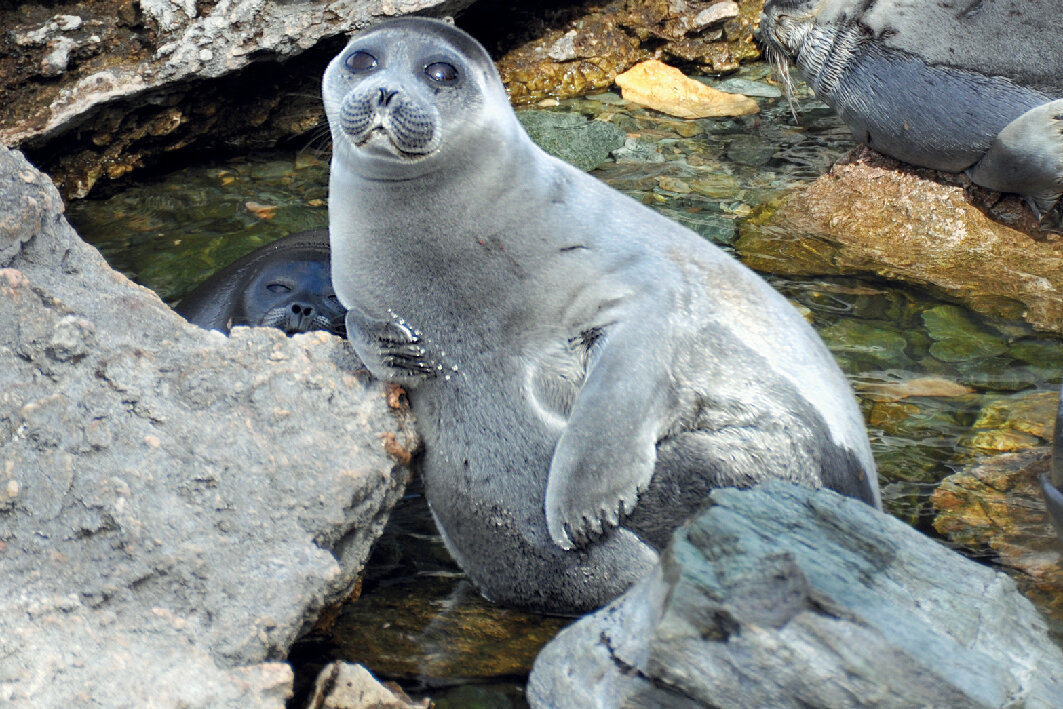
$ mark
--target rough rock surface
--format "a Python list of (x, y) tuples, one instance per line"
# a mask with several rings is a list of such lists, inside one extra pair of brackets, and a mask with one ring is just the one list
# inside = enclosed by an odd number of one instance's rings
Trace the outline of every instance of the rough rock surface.
[(108, 268), (97, 252), (79, 239), (61, 215), (62, 203), (53, 185), (17, 153), (0, 148), (0, 565), (0, 702), (5, 706), (88, 706), (280, 707), (291, 690), (292, 672), (283, 661), (289, 646), (325, 606), (348, 594), (392, 504), (401, 492), (408, 471), (395, 463), (417, 444), (407, 422), (389, 410), (384, 389), (354, 374), (358, 363), (341, 340), (319, 332), (288, 338), (275, 329), (237, 329), (232, 338), (190, 326), (151, 293)]
[(1037, 603), (1054, 624), (1053, 629), (1063, 637), (1063, 556), (1058, 538), (1048, 517), (1038, 478), (1048, 472), (1054, 423), (1059, 401), (1057, 391), (1039, 391), (992, 398), (983, 406), (965, 443), (980, 453), (940, 483), (930, 498), (935, 509), (934, 528), (952, 542), (992, 557), (995, 562), (1008, 569), (1023, 592)]
[(623, 130), (608, 121), (590, 120), (578, 113), (563, 113), (533, 110), (522, 110), (516, 113), (523, 127), (540, 148), (584, 171), (591, 171), (607, 160), (612, 152), (624, 146), (627, 135)]
[(1005, 575), (969, 561), (892, 518), (827, 490), (813, 491), (774, 480), (750, 490), (722, 489), (712, 492), (712, 505), (676, 534), (656, 570), (613, 603), (564, 630), (538, 657), (527, 688), (531, 707), (820, 707), (1017, 707), (1049, 709), (1063, 696), (1063, 654), (1047, 637), (1044, 620)]
[(687, 119), (749, 115), (759, 111), (756, 101), (743, 95), (720, 91), (684, 75), (680, 71), (657, 60), (646, 60), (615, 78), (616, 84), (621, 88), (624, 99), (673, 116)]
[(1063, 243), (1057, 235), (1039, 232), (1031, 214), (1012, 196), (1001, 197), (972, 185), (966, 177), (908, 167), (861, 146), (810, 185), (786, 196), (781, 204), (765, 207), (744, 225), (736, 246), (741, 253), (773, 255), (745, 257), (742, 261), (755, 269), (790, 275), (849, 274), (870, 273), (912, 283), (961, 302), (981, 313), (1026, 321), (1039, 330), (1063, 333)]
[(386, 686), (377, 681), (363, 665), (340, 662), (332, 662), (322, 670), (315, 684), (313, 696), (307, 704), (307, 709), (427, 709), (430, 704), (429, 700), (412, 701), (398, 686), (391, 683)]
[(517, 17), (505, 16), (499, 21), (505, 26), (525, 29), (526, 35), (500, 57), (498, 67), (513, 103), (529, 103), (549, 97), (566, 98), (608, 88), (616, 75), (645, 59), (654, 58), (702, 72), (720, 73), (737, 70), (740, 62), (761, 56), (752, 36), (763, 7), (762, 0), (606, 0), (557, 8), (547, 17), (536, 16), (519, 3), (503, 8)]
[[(59, 178), (63, 195), (83, 197), (101, 176), (115, 178), (140, 165), (146, 158), (191, 146), (206, 135), (223, 133), (237, 144), (245, 140), (244, 133), (302, 134), (321, 120), (320, 112), (292, 105), (318, 103), (316, 78), (309, 84), (300, 75), (318, 76), (331, 55), (343, 45), (342, 35), (376, 18), (417, 12), (452, 13), (472, 0), (61, 0), (57, 2), (0, 4), (0, 109), (0, 145), (37, 149), (31, 155), (37, 164)], [(269, 68), (249, 76), (199, 90), (205, 80), (231, 75), (257, 62)], [(291, 71), (279, 62), (300, 54), (331, 38), (340, 38)], [(58, 148), (40, 147), (59, 134), (73, 135)]]

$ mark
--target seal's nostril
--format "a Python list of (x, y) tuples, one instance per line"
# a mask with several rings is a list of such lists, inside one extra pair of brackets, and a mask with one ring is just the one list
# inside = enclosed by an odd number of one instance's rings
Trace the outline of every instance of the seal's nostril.
[(395, 91), (389, 91), (385, 88), (379, 88), (378, 101), (379, 106), (388, 106), (391, 100), (393, 99), (397, 92)]

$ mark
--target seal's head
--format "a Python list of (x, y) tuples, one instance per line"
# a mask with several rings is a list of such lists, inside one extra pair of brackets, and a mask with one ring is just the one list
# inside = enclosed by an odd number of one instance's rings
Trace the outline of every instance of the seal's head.
[(800, 52), (824, 4), (824, 0), (766, 0), (761, 17), (759, 32), (768, 59), (775, 66), (775, 72), (796, 120), (796, 109), (794, 99), (794, 92), (789, 73), (790, 67)]
[(445, 23), (425, 18), (410, 17), (386, 22), (356, 35), (345, 49), (329, 65), (323, 77), (323, 100), (333, 138), (334, 159), (365, 179), (405, 180), (443, 168), (452, 161), (445, 158), (470, 149), (487, 126), (505, 118), (510, 112), (504, 89), (487, 52), (466, 33)]
[(264, 260), (260, 269), (253, 272), (252, 276), (240, 292), (243, 318), (234, 318), (233, 324), (274, 327), (284, 330), (286, 334), (322, 330), (345, 337), (344, 310), (331, 286), (330, 265), (327, 254), (308, 253), (293, 254), (290, 260)]

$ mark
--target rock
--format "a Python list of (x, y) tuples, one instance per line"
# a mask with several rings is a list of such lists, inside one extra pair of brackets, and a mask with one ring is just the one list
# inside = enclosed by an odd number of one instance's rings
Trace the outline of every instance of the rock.
[(740, 9), (738, 3), (725, 0), (713, 4), (697, 13), (690, 23), (692, 29), (696, 31), (701, 31), (708, 27), (720, 24), (726, 20), (739, 17), (740, 15)]
[[(85, 197), (99, 179), (115, 179), (161, 156), (197, 143), (197, 147), (275, 144), (280, 138), (307, 133), (323, 120), (319, 98), (311, 90), (297, 96), (290, 87), (306, 83), (305, 74), (318, 78), (324, 63), (342, 47), (345, 34), (381, 16), (441, 10), (442, 0), (408, 0), (398, 4), (385, 0), (316, 0), (196, 2), (192, 0), (88, 0), (76, 4), (78, 15), (54, 15), (55, 3), (7, 3), (0, 6), (0, 106), (0, 145), (24, 148), (38, 165), (55, 176), (65, 197)], [(460, 10), (468, 1), (446, 2), (446, 13)], [(307, 52), (307, 61), (284, 65), (285, 61)], [(238, 73), (256, 64), (245, 77)]]
[(1022, 591), (1042, 609), (1053, 623), (1056, 636), (1063, 639), (1063, 560), (1060, 555), (1059, 541), (1049, 521), (1038, 478), (1049, 470), (1050, 449), (1043, 445), (1032, 447), (1029, 441), (1023, 449), (980, 457), (943, 481), (930, 497), (936, 514), (933, 520), (934, 529), (953, 543), (984, 555), (988, 552), (994, 560), (1008, 570)]
[(778, 98), (782, 96), (782, 91), (778, 87), (762, 82), (738, 78), (732, 78), (712, 84), (717, 90), (729, 93), (733, 93), (756, 97), (769, 98)]
[(86, 706), (282, 707), (292, 688), (292, 671), (283, 660), (293, 640), (311, 627), (321, 609), (348, 594), (408, 474), (385, 450), (386, 443), (408, 451), (417, 444), (408, 423), (387, 408), (384, 388), (355, 375), (356, 361), (342, 340), (319, 332), (287, 338), (277, 330), (238, 328), (231, 338), (190, 326), (152, 294), (113, 271), (66, 223), (57, 189), (19, 154), (0, 147), (0, 414), (0, 704), (7, 706)]
[(500, 46), (498, 67), (513, 103), (531, 104), (546, 98), (570, 98), (610, 87), (616, 76), (641, 61), (652, 58), (679, 63), (701, 71), (717, 74), (737, 70), (739, 62), (761, 56), (751, 35), (758, 22), (764, 0), (684, 0), (678, 3), (667, 0), (610, 0), (604, 3), (563, 8), (552, 6), (540, 11), (526, 4), (479, 4), (460, 19), (465, 27), (483, 39), (499, 26), (514, 28), (530, 28), (515, 40)]
[(1047, 637), (1044, 620), (1005, 575), (965, 559), (895, 519), (827, 490), (810, 490), (774, 480), (750, 490), (720, 489), (713, 491), (709, 508), (677, 532), (656, 570), (613, 603), (562, 631), (539, 655), (528, 684), (529, 704), (534, 707), (819, 707), (1056, 707), (1063, 692), (1063, 653)]
[(589, 119), (577, 113), (563, 113), (533, 110), (522, 110), (517, 113), (518, 118), (530, 137), (547, 152), (585, 171), (590, 171), (607, 160), (612, 152), (624, 146), (627, 134), (621, 129), (610, 122)]
[[(788, 275), (872, 274), (921, 286), (987, 315), (1027, 321), (1039, 330), (1063, 333), (1063, 250), (1055, 235), (1043, 234), (1015, 196), (998, 197), (972, 185), (965, 177), (905, 166), (861, 146), (810, 185), (789, 194), (780, 203), (762, 208), (744, 223), (736, 245), (748, 266)], [(949, 360), (986, 356), (982, 350), (956, 351), (939, 341), (935, 354)]]
[(940, 377), (916, 377), (898, 381), (865, 383), (857, 382), (856, 389), (873, 401), (881, 401), (894, 402), (913, 397), (955, 398), (971, 394), (976, 390), (951, 380)]
[(387, 686), (380, 683), (362, 665), (340, 662), (333, 662), (324, 668), (319, 675), (315, 684), (313, 696), (307, 704), (307, 709), (427, 709), (430, 705), (429, 700), (413, 701), (398, 686), (391, 683)]
[(680, 71), (657, 60), (652, 59), (641, 63), (616, 77), (615, 81), (622, 91), (623, 99), (681, 118), (698, 118), (749, 115), (759, 110), (755, 101), (747, 97), (719, 91), (684, 75)]
[(983, 430), (1009, 430), (1028, 434), (1039, 441), (1033, 445), (1044, 445), (1051, 442), (1059, 394), (1054, 391), (1042, 391), (1038, 392), (1028, 392), (1007, 396), (990, 398), (980, 412), (973, 426), (975, 432)]

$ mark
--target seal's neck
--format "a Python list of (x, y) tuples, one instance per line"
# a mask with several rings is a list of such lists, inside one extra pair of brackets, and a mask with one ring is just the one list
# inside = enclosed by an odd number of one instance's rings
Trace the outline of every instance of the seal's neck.
[(512, 130), (483, 132), (485, 137), (461, 155), (448, 155), (438, 168), (405, 180), (371, 180), (360, 176), (334, 161), (330, 177), (330, 231), (341, 230), (371, 248), (395, 248), (397, 238), (420, 241), (424, 247), (452, 249), (451, 234), (466, 237), (481, 230), (496, 231), (500, 223), (508, 221), (509, 214), (500, 213), (501, 205), (520, 205), (528, 200), (516, 196), (538, 188), (544, 181), (536, 177), (542, 165), (535, 157), (539, 150), (523, 131), (514, 117)]

